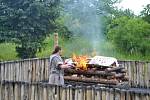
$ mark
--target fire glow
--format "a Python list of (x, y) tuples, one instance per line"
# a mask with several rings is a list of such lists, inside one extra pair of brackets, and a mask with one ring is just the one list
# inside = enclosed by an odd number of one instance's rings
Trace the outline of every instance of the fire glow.
[(82, 55), (78, 56), (77, 57), (74, 53), (72, 58), (76, 66), (76, 69), (83, 70), (87, 70), (88, 56)]

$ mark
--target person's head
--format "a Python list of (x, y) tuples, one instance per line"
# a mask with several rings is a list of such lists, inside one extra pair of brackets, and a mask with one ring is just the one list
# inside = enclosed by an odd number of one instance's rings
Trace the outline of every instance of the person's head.
[(53, 52), (52, 53), (52, 54), (56, 54), (57, 53), (61, 55), (61, 47), (60, 46), (56, 46)]

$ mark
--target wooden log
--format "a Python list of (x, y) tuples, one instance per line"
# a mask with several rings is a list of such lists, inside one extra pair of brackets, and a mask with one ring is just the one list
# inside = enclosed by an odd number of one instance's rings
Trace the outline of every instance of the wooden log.
[(62, 94), (61, 96), (62, 100), (68, 100), (67, 97), (68, 96), (70, 95), (67, 94), (66, 87), (64, 85), (62, 88), (61, 86)]
[(109, 88), (106, 88), (106, 100), (110, 100), (110, 95)]
[(30, 96), (31, 100), (35, 100), (35, 88), (34, 84), (32, 85), (31, 86), (31, 98)]
[(117, 88), (115, 90), (115, 100), (120, 100), (121, 96), (120, 94), (120, 90), (121, 89)]
[(110, 91), (110, 100), (114, 100), (115, 96), (114, 95), (114, 89), (110, 88), (109, 93)]
[(126, 100), (131, 100), (131, 97), (132, 93), (131, 95), (130, 91), (126, 91)]
[(2, 63), (1, 66), (1, 81), (4, 80), (4, 72), (5, 74), (4, 69), (4, 63)]
[[(150, 88), (150, 77), (148, 77), (147, 83), (147, 87)], [(150, 66), (149, 68), (150, 64), (150, 61), (148, 64), (148, 76), (150, 76)]]
[(55, 86), (53, 85), (48, 85), (48, 100), (56, 100), (55, 97)]
[(1, 88), (0, 95), (1, 100), (5, 100), (5, 96), (4, 92), (5, 94), (4, 88), (5, 90), (5, 85), (2, 81), (1, 84), (0, 88), (1, 86), (0, 90)]
[(47, 87), (48, 86), (44, 85), (43, 94), (43, 100), (48, 100), (48, 96)]
[[(35, 100), (39, 100), (38, 94), (39, 96), (38, 91), (39, 91), (38, 88), (38, 84), (39, 83), (35, 84), (35, 94), (34, 92), (35, 96)], [(48, 88), (47, 87), (47, 89), (48, 89)]]
[(9, 98), (9, 93), (10, 95), (9, 90), (9, 83), (5, 83), (4, 86), (5, 84), (5, 90), (3, 91), (5, 95), (4, 99), (5, 98), (4, 100), (10, 100), (12, 98)]
[(99, 87), (97, 87), (95, 93), (95, 100), (103, 100), (101, 99), (102, 95), (101, 97), (101, 92)]
[(71, 85), (66, 87), (66, 92), (67, 96), (66, 100), (72, 100), (73, 99), (72, 96), (72, 92)]
[(14, 72), (13, 68), (14, 70), (13, 65), (15, 63), (11, 63), (10, 68), (10, 80), (13, 81), (14, 80), (14, 76), (13, 73)]
[(20, 87), (18, 83), (16, 81), (14, 84), (14, 87), (15, 85), (14, 89), (15, 93), (14, 91), (15, 100), (20, 100)]
[(49, 62), (48, 64), (49, 60), (50, 59), (45, 59), (44, 62), (45, 60), (44, 64), (45, 68), (45, 74), (44, 72), (45, 78), (45, 80), (48, 80), (49, 78)]
[(58, 33), (54, 33), (54, 49), (57, 45), (58, 47)]
[(116, 74), (114, 73), (108, 73), (104, 71), (85, 71), (79, 70), (70, 69), (63, 71), (68, 74), (76, 74), (87, 75), (91, 75), (104, 76), (112, 76)]
[(2, 84), (0, 80), (0, 100), (2, 100)]
[(87, 93), (86, 96), (87, 97), (86, 100), (92, 100), (93, 96), (92, 98), (92, 89), (89, 85), (86, 90), (87, 90), (86, 93)]
[(104, 71), (109, 72), (121, 72), (121, 69), (124, 69), (124, 67), (114, 67), (112, 68), (106, 68), (106, 70)]
[(109, 80), (105, 79), (93, 78), (88, 78), (74, 77), (64, 76), (64, 79), (67, 81), (71, 81), (82, 82), (91, 83), (95, 83), (108, 84), (115, 85), (119, 83), (117, 80)]
[(106, 91), (105, 87), (101, 87), (102, 95), (102, 100), (106, 100)]
[(83, 94), (82, 90), (80, 86), (76, 87), (76, 89), (77, 93), (76, 91), (77, 95), (76, 93), (76, 99), (74, 100), (83, 100)]
[(126, 90), (122, 89), (121, 88), (120, 95), (120, 100), (126, 100), (126, 94), (125, 96)]

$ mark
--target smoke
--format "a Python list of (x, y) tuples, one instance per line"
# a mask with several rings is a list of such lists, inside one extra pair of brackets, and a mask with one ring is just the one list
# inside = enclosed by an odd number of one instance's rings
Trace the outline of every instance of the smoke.
[[(100, 1), (98, 0), (69, 0), (71, 1), (67, 1), (63, 2), (64, 10), (65, 12), (63, 14), (65, 17), (65, 25), (74, 35), (74, 37), (77, 37), (76, 41), (73, 41), (77, 43), (74, 43), (72, 49), (75, 50), (75, 48), (76, 46), (79, 50), (80, 48), (81, 53), (88, 53), (93, 52), (94, 49), (98, 55), (100, 53), (101, 43), (105, 40), (104, 38), (104, 34), (102, 30), (102, 10), (101, 12), (99, 8), (100, 6)], [(79, 37), (83, 39), (82, 40), (78, 39)], [(83, 41), (87, 42), (86, 43), (81, 42)], [(80, 45), (82, 45), (81, 48), (80, 47), (79, 49)], [(81, 44), (83, 43), (83, 45)]]

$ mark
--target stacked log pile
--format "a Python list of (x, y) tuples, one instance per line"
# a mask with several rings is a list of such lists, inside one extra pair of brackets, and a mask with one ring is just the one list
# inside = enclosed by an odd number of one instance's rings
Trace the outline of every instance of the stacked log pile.
[(65, 75), (64, 77), (66, 81), (84, 82), (89, 83), (93, 83), (108, 84), (116, 85), (120, 83), (128, 81), (128, 78), (126, 74), (126, 69), (120, 66), (116, 67), (112, 66), (102, 66), (91, 64), (87, 64), (87, 70), (81, 70), (73, 68), (69, 69), (66, 69), (65, 71)]

